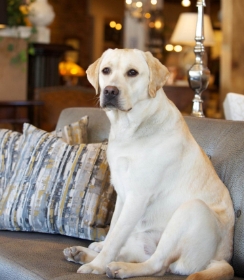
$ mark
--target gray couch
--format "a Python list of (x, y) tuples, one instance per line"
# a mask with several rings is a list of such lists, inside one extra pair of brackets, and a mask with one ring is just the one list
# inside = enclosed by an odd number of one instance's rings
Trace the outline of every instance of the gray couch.
[[(244, 174), (243, 170), (244, 166), (244, 122), (236, 122), (221, 120), (193, 118), (194, 117), (185, 117), (186, 122), (195, 138), (209, 156), (218, 174), (228, 188), (233, 200), (236, 216), (234, 243), (234, 251), (232, 262), (235, 272), (235, 279), (244, 279)], [(106, 275), (82, 275), (75, 273), (79, 265), (68, 262), (64, 259), (62, 251), (65, 247), (76, 245), (87, 246), (91, 241), (84, 240), (58, 235), (36, 233), (18, 232), (0, 231), (0, 280), (9, 280), (16, 279), (20, 280), (39, 279), (55, 279), (62, 280), (74, 279), (84, 280), (107, 279)], [(85, 115), (90, 116), (88, 134), (89, 142), (99, 142), (107, 138), (109, 130), (109, 123), (107, 118), (102, 110), (95, 108), (69, 108), (62, 112), (57, 125), (57, 129), (76, 120)], [(163, 279), (187, 279), (183, 276), (165, 275)], [(140, 277), (137, 279), (143, 279), (148, 280), (159, 279), (159, 277)]]

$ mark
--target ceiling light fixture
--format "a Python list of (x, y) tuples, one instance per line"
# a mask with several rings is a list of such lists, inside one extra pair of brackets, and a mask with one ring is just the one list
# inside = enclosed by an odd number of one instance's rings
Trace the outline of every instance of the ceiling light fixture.
[(174, 51), (177, 52), (181, 52), (182, 50), (182, 46), (181, 45), (178, 45), (174, 46)]
[(121, 30), (122, 29), (122, 25), (119, 23), (117, 23), (115, 27), (116, 30)]
[(191, 5), (191, 1), (189, 0), (182, 0), (181, 5), (184, 7), (189, 7)]
[(136, 1), (136, 6), (137, 8), (141, 8), (143, 5), (143, 3), (139, 1), (137, 3)]
[(109, 25), (110, 25), (111, 28), (115, 28), (116, 26), (116, 22), (115, 21), (111, 21)]
[(156, 11), (159, 11), (163, 9), (163, 4), (164, 0), (139, 0), (141, 1), (135, 0), (125, 0), (127, 10), (132, 17), (137, 19), (140, 20), (144, 19), (148, 19), (150, 18), (152, 13)]
[(171, 44), (167, 44), (165, 47), (166, 51), (173, 51), (174, 50), (174, 46)]

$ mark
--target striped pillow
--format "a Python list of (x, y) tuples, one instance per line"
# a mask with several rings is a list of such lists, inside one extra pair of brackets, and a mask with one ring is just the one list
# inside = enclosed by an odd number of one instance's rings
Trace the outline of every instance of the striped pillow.
[(20, 140), (22, 136), (22, 134), (18, 132), (14, 132), (10, 130), (4, 129), (0, 129), (0, 201), (2, 196), (2, 195), (12, 176), (15, 169), (16, 162), (18, 157), (19, 145)]
[(0, 205), (0, 229), (22, 231), (33, 231), (49, 233), (55, 233), (97, 241), (105, 238), (111, 218), (115, 201), (115, 194), (110, 182), (110, 174), (105, 154), (106, 154), (107, 143), (72, 145), (67, 144), (58, 138), (29, 124), (25, 124), (21, 144), (20, 142), (21, 149), (13, 177), (4, 192)]

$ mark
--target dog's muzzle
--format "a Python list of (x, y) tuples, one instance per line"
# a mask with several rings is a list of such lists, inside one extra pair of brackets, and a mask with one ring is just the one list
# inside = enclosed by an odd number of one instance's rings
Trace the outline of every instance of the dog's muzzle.
[(103, 96), (101, 106), (103, 108), (118, 108), (119, 106), (118, 99), (119, 93), (119, 89), (117, 87), (113, 86), (106, 86), (103, 91)]

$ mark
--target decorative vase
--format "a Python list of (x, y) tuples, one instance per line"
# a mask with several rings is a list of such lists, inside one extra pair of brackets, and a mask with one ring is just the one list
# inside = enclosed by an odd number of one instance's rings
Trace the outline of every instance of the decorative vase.
[(55, 14), (52, 7), (48, 2), (47, 0), (37, 0), (29, 5), (29, 15), (28, 17), (30, 21), (34, 26), (39, 27), (44, 27), (49, 25), (53, 20), (55, 16)]

